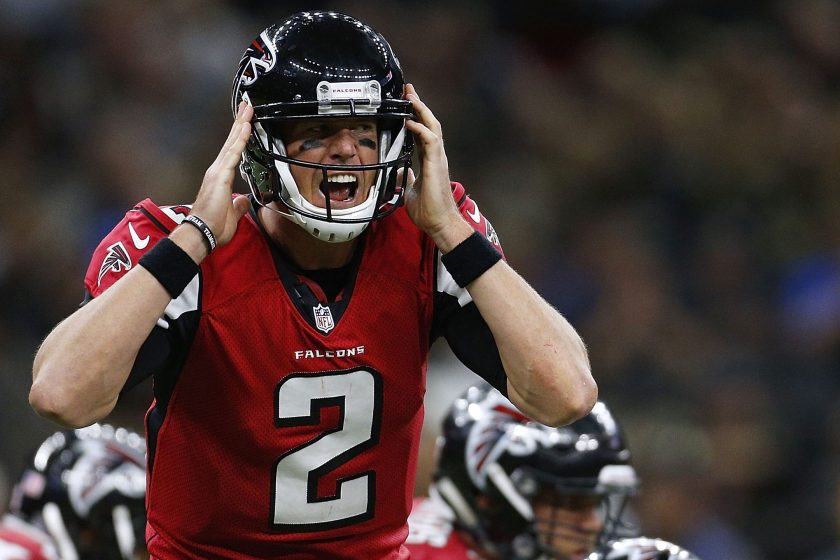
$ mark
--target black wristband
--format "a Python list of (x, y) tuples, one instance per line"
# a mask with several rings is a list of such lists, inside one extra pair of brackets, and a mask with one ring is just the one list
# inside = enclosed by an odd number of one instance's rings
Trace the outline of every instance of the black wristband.
[(480, 276), (502, 258), (500, 254), (485, 236), (475, 230), (471, 235), (449, 252), (440, 257), (442, 262), (457, 284), (463, 288)]
[(214, 234), (207, 224), (200, 218), (192, 214), (189, 214), (182, 223), (187, 223), (195, 227), (201, 231), (207, 243), (210, 253), (216, 248), (217, 242)]
[(153, 275), (166, 290), (173, 299), (177, 298), (199, 271), (199, 265), (182, 249), (168, 237), (164, 237), (157, 242), (153, 248), (140, 258), (139, 264)]

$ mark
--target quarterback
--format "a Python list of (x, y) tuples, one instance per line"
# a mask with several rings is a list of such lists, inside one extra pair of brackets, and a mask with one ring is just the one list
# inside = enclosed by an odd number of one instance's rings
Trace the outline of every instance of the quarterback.
[[(190, 205), (163, 206), (146, 199), (136, 204), (96, 249), (86, 276), (87, 302), (50, 333), (35, 356), (30, 402), (37, 412), (65, 426), (84, 426), (107, 416), (123, 392), (153, 375), (155, 398), (146, 416), (148, 451), (148, 548), (153, 558), (367, 558), (403, 558), (422, 421), (427, 357), (431, 342), (444, 336), (460, 360), (532, 416), (551, 425), (566, 424), (587, 413), (598, 398), (585, 347), (575, 330), (506, 263), (495, 232), (461, 184), (450, 181), (440, 124), (404, 75), (386, 39), (363, 22), (336, 12), (302, 12), (264, 30), (248, 45), (232, 83), (233, 128)], [(232, 194), (237, 167), (250, 188), (249, 196)]]

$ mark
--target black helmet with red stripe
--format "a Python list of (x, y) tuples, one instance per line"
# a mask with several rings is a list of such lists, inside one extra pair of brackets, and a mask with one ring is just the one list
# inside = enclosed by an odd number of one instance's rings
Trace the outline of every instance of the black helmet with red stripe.
[(55, 432), (40, 445), (12, 491), (10, 513), (40, 527), (51, 536), (62, 559), (134, 560), (138, 552), (145, 552), (145, 501), (146, 489), (145, 466), (145, 439), (135, 432), (106, 424), (95, 424), (85, 428)]

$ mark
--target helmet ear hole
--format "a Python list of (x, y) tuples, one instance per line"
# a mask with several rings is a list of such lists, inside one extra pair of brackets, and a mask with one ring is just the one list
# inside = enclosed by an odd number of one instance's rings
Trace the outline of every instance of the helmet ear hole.
[(277, 171), (273, 163), (266, 163), (266, 158), (261, 157), (262, 151), (256, 142), (251, 140), (242, 156), (241, 173), (248, 183), (252, 193), (256, 200), (264, 205), (279, 199), (279, 180)]

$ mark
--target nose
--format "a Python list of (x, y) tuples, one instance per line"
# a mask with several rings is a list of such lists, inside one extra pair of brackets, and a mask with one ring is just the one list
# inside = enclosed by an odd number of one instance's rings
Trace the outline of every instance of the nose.
[(358, 152), (358, 142), (350, 129), (341, 129), (329, 138), (329, 149), (328, 153), (331, 160), (344, 163), (356, 157)]

